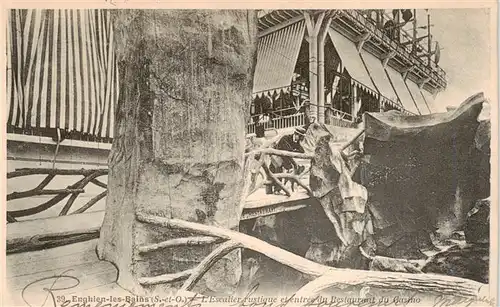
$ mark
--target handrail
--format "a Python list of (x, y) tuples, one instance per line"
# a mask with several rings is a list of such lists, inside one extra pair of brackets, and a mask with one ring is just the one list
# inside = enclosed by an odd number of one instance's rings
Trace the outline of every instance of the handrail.
[[(303, 126), (305, 125), (305, 114), (301, 112), (297, 113), (278, 117), (271, 120), (267, 119), (260, 122), (264, 124), (264, 129), (268, 129), (272, 128), (279, 129), (291, 128)], [(250, 134), (255, 133), (255, 128), (257, 124), (253, 122), (247, 124), (247, 133)]]
[(338, 109), (332, 107), (328, 107), (326, 108), (333, 112), (334, 117), (338, 118), (339, 119), (343, 120), (350, 117), (352, 122), (353, 116), (353, 115)]
[[(84, 188), (91, 183), (105, 190), (95, 196), (80, 208), (69, 214), (77, 214), (85, 212), (106, 196), (108, 192), (106, 184), (96, 178), (109, 174), (107, 169), (70, 169), (22, 168), (6, 174), (8, 179), (34, 175), (47, 175), (35, 188), (26, 191), (18, 192), (13, 192), (7, 195), (7, 201), (42, 195), (56, 195), (46, 202), (31, 208), (18, 210), (7, 210), (7, 223), (17, 222), (16, 218), (29, 216), (37, 214), (47, 210), (62, 202), (69, 194), (70, 196), (60, 212), (59, 216), (67, 215), (76, 199), (80, 195), (85, 192)], [(69, 186), (63, 189), (52, 190), (44, 188), (58, 175), (63, 176), (71, 175), (76, 176), (84, 176), (84, 178)]]

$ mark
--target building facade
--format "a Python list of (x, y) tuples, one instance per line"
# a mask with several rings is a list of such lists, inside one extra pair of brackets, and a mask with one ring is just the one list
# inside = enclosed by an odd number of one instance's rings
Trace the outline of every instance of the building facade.
[[(415, 10), (331, 10), (327, 11), (289, 10), (259, 11), (258, 34), (259, 38), (253, 90), (252, 116), (246, 132), (252, 134), (258, 129), (279, 129), (306, 125), (311, 119), (334, 125), (350, 127), (355, 125), (363, 112), (396, 109), (408, 114), (431, 114), (434, 97), (446, 87), (445, 73), (437, 64), (439, 60), (439, 47), (431, 39), (429, 19), (426, 26), (418, 26), (414, 16)], [(11, 10), (8, 15), (7, 58), (7, 107), (8, 158), (13, 162), (8, 165), (74, 167), (104, 167), (113, 138), (115, 106), (119, 96), (119, 81), (117, 61), (115, 57), (112, 21), (108, 10)], [(413, 26), (413, 33), (408, 33), (403, 27)], [(419, 35), (418, 30), (427, 30), (427, 35)], [(77, 156), (92, 156), (81, 161)]]
[[(259, 21), (259, 31), (258, 56), (254, 81), (254, 98), (251, 111), (253, 116), (247, 132), (251, 134), (260, 129), (283, 128), (304, 125), (313, 120), (329, 124), (350, 127), (358, 123), (363, 112), (375, 112), (395, 109), (409, 115), (427, 114), (432, 113), (432, 105), (437, 94), (446, 88), (446, 73), (438, 66), (440, 50), (438, 43), (432, 41), (430, 18), (429, 14), (423, 26), (416, 23), (416, 10), (341, 10), (319, 11), (293, 10), (273, 10), (262, 12)], [(419, 35), (418, 30), (428, 32)], [(410, 33), (404, 28), (411, 28)]]

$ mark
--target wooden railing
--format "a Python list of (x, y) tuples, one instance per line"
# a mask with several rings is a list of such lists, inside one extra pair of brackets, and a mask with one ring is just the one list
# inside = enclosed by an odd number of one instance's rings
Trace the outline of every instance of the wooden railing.
[[(263, 122), (264, 126), (264, 129), (273, 129), (271, 128), (277, 129), (292, 128), (306, 125), (305, 124), (305, 114), (300, 112), (295, 114), (277, 117)], [(254, 134), (255, 132), (256, 123), (249, 123), (247, 126), (247, 134)]]
[[(245, 153), (245, 163), (244, 196), (241, 205), (241, 211), (243, 210), (244, 202), (248, 196), (252, 194), (264, 185), (271, 185), (279, 187), (288, 197), (293, 193), (285, 186), (284, 182), (289, 181), (295, 183), (306, 191), (310, 197), (312, 193), (309, 187), (302, 179), (310, 170), (306, 168), (298, 174), (295, 169), (292, 173), (285, 172), (277, 173), (271, 172), (270, 167), (271, 159), (269, 158), (273, 155), (290, 158), (311, 160), (314, 156), (309, 154), (285, 151), (274, 149), (275, 145), (280, 141), (284, 134), (279, 134), (275, 137), (249, 152)], [(261, 181), (256, 180), (261, 175)]]
[[(297, 113), (290, 115), (282, 116), (268, 120), (263, 122), (265, 130), (276, 129), (280, 129), (300, 127), (305, 125), (305, 113)], [(354, 117), (350, 114), (334, 108), (329, 108), (327, 113), (330, 120), (330, 125), (341, 127), (346, 127), (351, 128), (355, 127), (355, 123), (353, 121)], [(255, 134), (256, 123), (251, 123), (247, 125), (247, 135)]]
[[(7, 223), (17, 222), (17, 218), (31, 216), (52, 208), (61, 202), (68, 196), (70, 196), (60, 212), (59, 216), (82, 213), (88, 210), (107, 195), (107, 185), (97, 178), (108, 174), (108, 169), (57, 169), (35, 168), (26, 168), (7, 173), (7, 179), (31, 176), (34, 175), (47, 175), (35, 188), (20, 192), (13, 192), (7, 195), (7, 201), (43, 195), (55, 195), (51, 199), (41, 204), (31, 208), (17, 210), (7, 209)], [(85, 192), (85, 188), (89, 183), (102, 188), (102, 192), (91, 199), (85, 204), (79, 208), (69, 213), (74, 203), (78, 196)], [(45, 189), (48, 184), (57, 176), (80, 176), (84, 177), (63, 189)]]
[[(18, 222), (18, 218), (24, 218), (35, 215), (55, 207), (60, 204), (69, 196), (70, 196), (58, 214), (60, 216), (77, 214), (85, 212), (91, 208), (98, 202), (106, 197), (108, 192), (106, 183), (102, 182), (98, 178), (108, 174), (108, 169), (57, 169), (35, 168), (25, 168), (14, 171), (7, 174), (7, 179), (32, 176), (35, 175), (46, 175), (44, 179), (34, 188), (25, 191), (17, 192), (13, 192), (7, 195), (8, 202), (20, 199), (45, 195), (55, 195), (45, 202), (30, 208), (20, 209), (7, 208), (7, 223), (13, 223)], [(301, 179), (309, 172), (307, 167), (301, 173), (293, 172), (272, 173), (270, 169), (270, 157), (274, 155), (285, 157), (304, 159), (311, 159), (312, 157), (305, 154), (277, 150), (272, 147), (279, 141), (283, 135), (278, 135), (256, 150), (245, 154), (247, 162), (251, 162), (247, 169), (251, 170), (245, 173), (251, 177), (250, 182), (246, 182), (246, 190), (242, 205), (244, 207), (244, 199), (265, 185), (279, 186), (286, 196), (291, 196), (292, 193), (289, 188), (285, 186), (286, 182), (292, 182), (303, 188), (311, 196), (310, 187)], [(77, 198), (85, 192), (85, 188), (88, 184), (92, 184), (104, 190), (95, 196), (75, 210), (71, 210)], [(47, 185), (57, 176), (83, 176), (84, 177), (83, 178), (64, 188), (58, 189), (46, 189)], [(261, 176), (261, 181), (256, 180), (257, 176)]]

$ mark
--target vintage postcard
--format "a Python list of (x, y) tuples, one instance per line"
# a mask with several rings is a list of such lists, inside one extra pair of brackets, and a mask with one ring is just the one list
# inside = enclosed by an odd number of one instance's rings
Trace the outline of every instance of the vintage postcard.
[(6, 104), (1, 109), (5, 125), (5, 218), (1, 306), (56, 307), (147, 307), (422, 306), (427, 307), (498, 306), (498, 248), (497, 133), (498, 129), (497, 60), (497, 4), (493, 2), (401, 2), (221, 3), (106, 1), (95, 3), (11, 3), (2, 5), (2, 38), (6, 72), (1, 80)]

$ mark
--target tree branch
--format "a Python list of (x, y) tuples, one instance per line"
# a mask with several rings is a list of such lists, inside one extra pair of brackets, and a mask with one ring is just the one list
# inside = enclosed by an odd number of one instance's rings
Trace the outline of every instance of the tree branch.
[(7, 174), (8, 179), (22, 176), (33, 175), (40, 175), (44, 174), (53, 175), (80, 175), (87, 176), (94, 173), (99, 174), (96, 177), (108, 174), (108, 169), (63, 169), (41, 168), (21, 168)]
[(144, 286), (154, 285), (166, 283), (171, 283), (184, 280), (188, 278), (192, 273), (193, 269), (189, 269), (178, 273), (175, 273), (165, 274), (153, 277), (143, 277), (138, 279), (139, 283)]
[(7, 212), (6, 215), (7, 222), (10, 223), (17, 222), (17, 220), (13, 217), (11, 216), (9, 212)]
[(365, 131), (366, 130), (362, 129), (349, 141), (341, 147), (340, 152), (342, 152), (348, 147), (356, 141)]
[(169, 219), (139, 212), (136, 216), (139, 221), (176, 229), (186, 229), (198, 233), (224, 238), (239, 244), (243, 247), (260, 253), (272, 259), (297, 270), (310, 278), (318, 278), (305, 286), (296, 293), (296, 297), (308, 297), (330, 287), (354, 286), (358, 285), (386, 289), (398, 289), (422, 292), (422, 291), (470, 298), (477, 297), (485, 285), (474, 281), (456, 277), (430, 274), (418, 274), (372, 271), (333, 268), (313, 262), (248, 235), (227, 229), (174, 219)]
[(55, 176), (55, 174), (49, 174), (34, 190), (40, 190), (47, 186)]
[(90, 180), (92, 181), (90, 182), (94, 184), (105, 189), (109, 188), (108, 187), (107, 184), (106, 184), (102, 182), (97, 179)]
[(89, 229), (83, 232), (81, 231), (71, 231), (53, 234), (39, 235), (13, 240), (7, 240), (6, 254), (32, 251), (56, 247), (90, 240), (99, 238), (100, 227)]
[(190, 237), (178, 238), (165, 241), (158, 243), (142, 246), (139, 247), (138, 250), (141, 253), (145, 253), (167, 248), (181, 246), (191, 246), (204, 245), (215, 244), (220, 243), (225, 241), (224, 239), (216, 237), (206, 236), (199, 236), (195, 237)]
[(193, 270), (190, 276), (184, 283), (180, 290), (183, 291), (191, 291), (195, 285), (203, 276), (214, 264), (225, 256), (232, 251), (243, 246), (241, 243), (236, 242), (232, 241), (229, 241), (222, 244), (201, 261), (199, 265)]
[[(100, 176), (98, 173), (94, 173), (88, 176), (87, 176), (75, 184), (75, 186), (81, 187), (85, 187), (88, 183)], [(78, 195), (74, 194), (73, 194), (68, 201), (61, 211), (59, 215), (60, 216), (66, 215), (69, 211), (72, 206)], [(85, 209), (79, 213), (83, 212), (92, 206), (96, 202), (102, 198), (106, 195), (107, 195), (107, 189), (105, 194), (102, 193), (98, 195), (83, 207), (80, 210)], [(93, 202), (96, 197), (98, 199)], [(85, 206), (89, 205), (89, 207)]]
[(292, 180), (295, 182), (300, 186), (306, 190), (309, 196), (313, 196), (313, 194), (310, 188), (305, 185), (300, 179), (299, 176), (291, 174), (283, 173), (278, 173), (273, 175), (278, 179), (281, 178), (285, 178), (291, 180)]
[[(31, 208), (21, 210), (13, 211), (8, 211), (12, 217), (20, 217), (32, 215), (39, 213), (48, 209), (56, 205), (62, 200), (67, 197), (68, 193), (64, 193), (56, 196), (50, 200), (38, 206)], [(71, 175), (77, 175), (85, 172), (88, 176), (80, 180), (74, 184), (66, 188), (71, 189), (83, 189), (86, 184), (91, 180), (102, 175), (107, 174), (108, 169), (96, 170), (91, 170), (91, 172), (87, 172), (87, 170), (71, 170), (49, 169), (39, 169), (45, 171), (55, 171), (55, 173), (60, 174), (59, 170), (60, 171), (77, 171), (82, 172), (78, 174), (74, 173)], [(68, 212), (71, 205), (78, 194), (73, 194), (72, 196), (61, 212), (65, 212), (64, 215)], [(30, 172), (33, 171), (37, 171), (37, 169), (25, 169)]]
[(35, 189), (27, 191), (19, 192), (14, 192), (10, 194), (7, 195), (7, 201), (35, 196), (42, 195), (47, 195), (70, 194), (74, 194), (85, 193), (84, 189), (79, 189), (65, 188), (67, 189), (51, 190), (39, 190)]
[(104, 191), (93, 198), (85, 205), (72, 213), (70, 214), (79, 214), (84, 212), (93, 206), (93, 205), (106, 196), (107, 196), (108, 190), (106, 190)]
[(457, 297), (470, 298), (478, 297), (481, 290), (485, 285), (471, 280), (442, 275), (426, 274), (417, 274), (374, 271), (351, 270), (339, 269), (331, 269), (329, 272), (307, 284), (294, 294), (298, 297), (315, 297), (325, 290), (348, 286), (358, 286), (382, 289), (404, 290), (421, 293), (433, 293), (436, 295), (449, 295)]
[(262, 148), (264, 149), (260, 149), (245, 153), (245, 156), (247, 156), (259, 154), (263, 153), (281, 156), (303, 159), (313, 159), (314, 155), (302, 153), (293, 152), (274, 149), (275, 148)]
[(198, 233), (205, 235), (214, 236), (240, 243), (246, 248), (256, 251), (281, 263), (291, 267), (308, 276), (314, 277), (318, 277), (330, 269), (329, 267), (316, 263), (275, 246), (248, 235), (231, 230), (175, 219), (170, 219), (139, 212), (136, 215), (138, 220), (145, 223), (160, 225), (168, 228), (179, 229), (183, 229)]
[(274, 176), (274, 175), (270, 170), (268, 166), (264, 164), (263, 166), (266, 173), (269, 178), (283, 190), (288, 197), (292, 196), (291, 195), (291, 192), (287, 189), (281, 181)]

